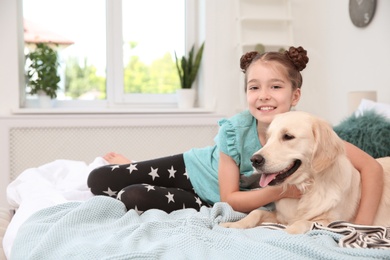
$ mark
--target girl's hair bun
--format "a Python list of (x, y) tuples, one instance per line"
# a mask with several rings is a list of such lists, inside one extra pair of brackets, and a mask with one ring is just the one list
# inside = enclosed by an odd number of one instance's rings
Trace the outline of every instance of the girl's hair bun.
[(245, 73), (247, 69), (252, 62), (255, 57), (260, 54), (256, 51), (250, 51), (252, 52), (248, 52), (243, 55), (242, 56), (240, 59), (240, 67), (244, 73)]
[(285, 55), (289, 58), (294, 65), (297, 70), (300, 71), (301, 71), (306, 68), (306, 64), (308, 63), (309, 59), (307, 55), (307, 51), (302, 47), (300, 46), (298, 47), (290, 47), (288, 51), (285, 51)]

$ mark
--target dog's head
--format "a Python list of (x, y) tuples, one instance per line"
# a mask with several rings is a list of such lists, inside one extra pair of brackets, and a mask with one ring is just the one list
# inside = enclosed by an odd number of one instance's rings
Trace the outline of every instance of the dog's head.
[(313, 178), (313, 174), (317, 174), (330, 166), (341, 153), (344, 153), (344, 146), (342, 140), (338, 137), (329, 124), (325, 121), (308, 113), (297, 111), (292, 111), (275, 116), (267, 131), (267, 141), (263, 148), (254, 154), (251, 159), (253, 167), (257, 173), (261, 174), (260, 186), (284, 184), (290, 184), (299, 185), (309, 181)]

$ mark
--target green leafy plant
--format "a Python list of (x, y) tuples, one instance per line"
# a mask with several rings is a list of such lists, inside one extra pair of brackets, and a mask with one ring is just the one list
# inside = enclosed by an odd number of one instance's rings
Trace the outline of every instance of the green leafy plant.
[(56, 92), (59, 88), (60, 78), (57, 73), (57, 69), (59, 65), (57, 52), (45, 43), (37, 43), (35, 50), (31, 52), (26, 55), (26, 64), (28, 64), (26, 71), (26, 82), (30, 89), (29, 95), (37, 94), (42, 91), (52, 98), (52, 99), (58, 97)]
[(179, 60), (177, 56), (175, 51), (176, 66), (180, 80), (180, 84), (182, 89), (190, 89), (197, 75), (200, 66), (201, 60), (203, 55), (204, 43), (203, 43), (196, 54), (195, 56), (194, 44), (188, 54), (188, 57), (184, 56), (180, 59)]

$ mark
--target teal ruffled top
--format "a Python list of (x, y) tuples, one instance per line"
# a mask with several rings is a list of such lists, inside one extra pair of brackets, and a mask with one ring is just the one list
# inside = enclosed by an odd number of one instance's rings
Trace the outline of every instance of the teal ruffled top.
[(228, 119), (223, 119), (218, 122), (220, 127), (217, 135), (214, 139), (216, 145), (203, 148), (194, 148), (184, 153), (184, 159), (188, 175), (196, 193), (205, 201), (211, 204), (220, 201), (219, 187), (218, 182), (218, 169), (219, 153), (222, 152), (230, 156), (236, 163), (239, 167), (241, 176), (240, 181), (240, 189), (243, 190), (258, 187), (258, 178), (251, 178), (253, 171), (251, 164), (250, 159), (254, 152), (258, 151), (261, 147), (258, 137), (257, 130), (257, 121), (247, 110)]

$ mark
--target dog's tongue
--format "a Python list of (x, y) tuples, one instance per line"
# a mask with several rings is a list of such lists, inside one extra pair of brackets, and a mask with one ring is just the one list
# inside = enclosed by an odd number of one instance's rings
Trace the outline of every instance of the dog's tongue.
[(260, 180), (259, 184), (262, 188), (263, 187), (267, 186), (270, 182), (276, 178), (277, 174), (278, 173), (273, 173), (275, 174), (262, 174)]

